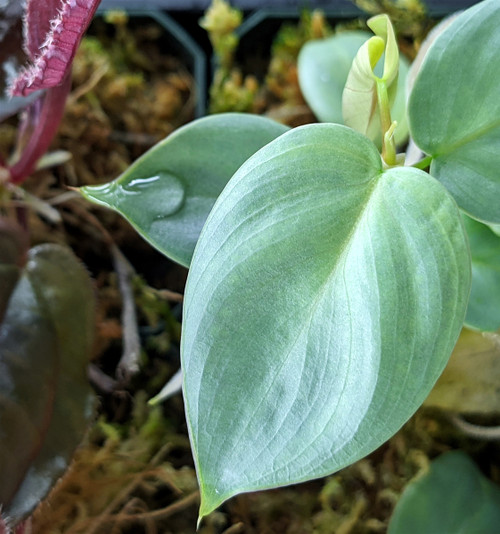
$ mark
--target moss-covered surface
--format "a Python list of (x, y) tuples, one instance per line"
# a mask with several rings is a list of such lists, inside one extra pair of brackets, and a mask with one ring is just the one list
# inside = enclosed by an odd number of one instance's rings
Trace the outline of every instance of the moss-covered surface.
[[(150, 408), (145, 404), (146, 394), (142, 389), (127, 403), (131, 409), (125, 423), (109, 423), (101, 416), (77, 454), (69, 472), (35, 513), (33, 525), (35, 532), (61, 534), (148, 533), (153, 532), (183, 534), (194, 533), (197, 516), (198, 497), (197, 484), (182, 414), (182, 402), (179, 396), (168, 401), (161, 407)], [(250, 534), (372, 534), (385, 532), (393, 509), (406, 483), (426, 467), (431, 459), (453, 447), (468, 451), (494, 481), (500, 482), (499, 462), (499, 447), (463, 437), (439, 412), (422, 410), (413, 417), (395, 437), (368, 457), (327, 478), (275, 490), (237, 496), (207, 518), (198, 531), (202, 534), (239, 532)]]

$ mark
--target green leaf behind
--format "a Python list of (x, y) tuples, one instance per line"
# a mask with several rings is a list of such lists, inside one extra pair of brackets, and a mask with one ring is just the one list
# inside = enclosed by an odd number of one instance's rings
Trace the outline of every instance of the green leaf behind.
[(4, 322), (0, 328), (0, 503), (6, 515), (18, 520), (29, 514), (64, 471), (92, 416), (93, 398), (86, 376), (86, 368), (89, 360), (94, 322), (94, 297), (88, 274), (80, 263), (67, 248), (56, 245), (42, 245), (30, 250), (25, 270), (11, 297)]
[(349, 71), (358, 50), (371, 36), (368, 32), (360, 31), (347, 31), (326, 39), (308, 41), (302, 48), (298, 57), (298, 72), (300, 87), (307, 102), (319, 120), (323, 122), (331, 122), (343, 124), (342, 107), (342, 95)]
[(447, 362), (463, 323), (470, 286), (470, 262), (466, 237), (456, 204), (438, 182), (418, 169), (400, 168), (383, 171), (378, 150), (367, 138), (341, 125), (317, 124), (294, 129), (254, 154), (235, 174), (214, 207), (200, 237), (189, 274), (185, 298), (182, 350), (186, 410), (202, 494), (201, 517), (236, 493), (278, 486), (327, 475), (366, 455), (395, 433), (424, 400)]
[(242, 163), (263, 146), (288, 130), (285, 126), (265, 118), (249, 114), (227, 113), (199, 119), (177, 130), (150, 150), (127, 169), (125, 173), (111, 183), (94, 187), (83, 187), (81, 191), (88, 199), (109, 207), (122, 214), (147, 241), (168, 257), (185, 266), (189, 266), (194, 248), (204, 223), (216, 199), (230, 178)]
[(498, 534), (500, 522), (500, 488), (487, 479), (464, 453), (456, 450), (443, 455), (431, 463), (429, 471), (408, 485), (396, 507), (389, 525), (388, 534)]
[(459, 206), (475, 218), (487, 222), (500, 223), (500, 149), (500, 53), (500, 3), (496, 0), (485, 0), (461, 14), (438, 36), (430, 48), (415, 82), (409, 101), (409, 119), (411, 135), (420, 149), (432, 156), (431, 174), (441, 181), (456, 199)]
[(500, 328), (500, 237), (493, 232), (490, 227), (468, 217), (464, 215), (464, 223), (468, 234), (471, 252), (472, 268), (472, 278), (471, 293), (465, 322), (467, 326), (484, 331), (494, 331)]

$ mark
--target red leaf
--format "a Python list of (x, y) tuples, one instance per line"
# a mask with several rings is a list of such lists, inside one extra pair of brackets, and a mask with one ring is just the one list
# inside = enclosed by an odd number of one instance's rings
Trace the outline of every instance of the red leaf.
[(13, 82), (10, 89), (11, 95), (27, 95), (35, 91), (60, 85), (68, 72), (79, 44), (101, 0), (28, 0), (25, 24), (25, 48), (33, 63), (29, 67), (24, 69)]
[(66, 99), (71, 87), (71, 80), (69, 72), (62, 84), (49, 90), (38, 100), (29, 106), (26, 112), (26, 117), (24, 126), (29, 134), (29, 141), (23, 149), (20, 158), (10, 168), (11, 183), (21, 183), (34, 169), (39, 158), (48, 150), (49, 146), (57, 131), (64, 112)]

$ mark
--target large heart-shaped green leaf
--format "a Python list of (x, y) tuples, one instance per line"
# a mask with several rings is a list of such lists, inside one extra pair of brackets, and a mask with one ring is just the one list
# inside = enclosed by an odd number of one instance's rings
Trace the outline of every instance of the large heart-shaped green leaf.
[(389, 525), (388, 534), (495, 534), (499, 533), (500, 517), (500, 489), (482, 474), (473, 462), (461, 451), (453, 451), (441, 456), (430, 465), (429, 471), (408, 485), (396, 507)]
[(423, 151), (432, 156), (431, 174), (440, 180), (454, 196), (460, 206), (475, 218), (487, 222), (500, 223), (500, 149), (500, 53), (500, 2), (496, 0), (485, 0), (458, 16), (437, 38), (430, 48), (415, 82), (409, 101), (409, 115), (410, 131), (416, 143)]
[(23, 275), (11, 296), (4, 321), (0, 328), (0, 506), (4, 513), (17, 521), (30, 513), (65, 469), (88, 424), (92, 411), (93, 398), (86, 376), (94, 323), (94, 298), (88, 275), (83, 267), (68, 249), (55, 245), (42, 245), (31, 250)]
[(494, 331), (500, 328), (500, 236), (496, 235), (490, 227), (465, 216), (464, 223), (468, 234), (471, 252), (472, 268), (472, 280), (471, 293), (466, 318), (466, 325), (481, 330)]
[(329, 474), (367, 454), (395, 433), (424, 400), (446, 363), (463, 324), (470, 285), (470, 262), (466, 236), (456, 204), (437, 180), (414, 168), (383, 170), (379, 153), (366, 137), (338, 124), (315, 124), (291, 130), (259, 151), (240, 168), (219, 198), (204, 227), (193, 258), (186, 289), (183, 328), (182, 357), (186, 411), (202, 495), (201, 517), (236, 493), (278, 486)]
[(203, 225), (216, 199), (230, 178), (243, 162), (263, 146), (288, 130), (288, 127), (265, 118), (249, 114), (227, 113), (199, 119), (177, 130), (150, 150), (127, 169), (125, 173), (111, 183), (95, 187), (84, 187), (80, 190), (88, 199), (112, 208), (124, 216), (146, 240), (168, 257), (185, 266), (189, 266), (194, 248)]

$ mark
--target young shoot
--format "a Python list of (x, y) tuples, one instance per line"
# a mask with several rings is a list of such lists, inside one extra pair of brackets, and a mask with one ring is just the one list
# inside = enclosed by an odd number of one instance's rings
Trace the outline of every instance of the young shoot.
[[(392, 23), (387, 15), (383, 14), (370, 18), (367, 23), (375, 34), (361, 46), (354, 60), (348, 76), (343, 95), (342, 107), (344, 120), (346, 125), (370, 137), (370, 132), (377, 128), (381, 130), (382, 136), (382, 157), (386, 166), (391, 167), (400, 164), (396, 156), (396, 147), (394, 134), (397, 124), (391, 117), (391, 107), (396, 96), (399, 67), (399, 52)], [(385, 53), (384, 64), (382, 76), (377, 76), (374, 69)]]

